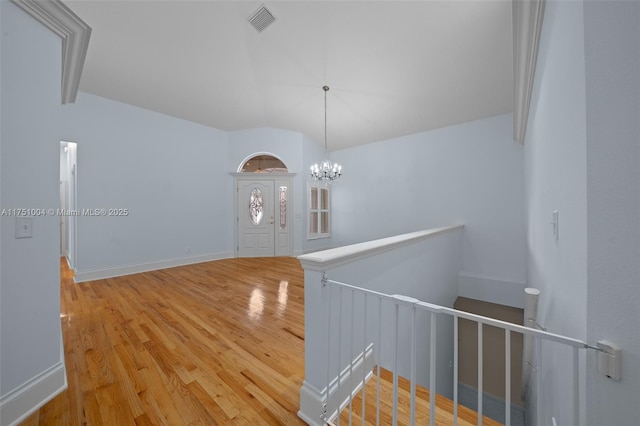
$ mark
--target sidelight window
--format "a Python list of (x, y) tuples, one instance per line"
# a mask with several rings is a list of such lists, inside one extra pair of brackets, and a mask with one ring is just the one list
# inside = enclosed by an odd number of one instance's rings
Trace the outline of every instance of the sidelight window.
[(279, 210), (280, 208), (279, 217), (279, 226), (280, 230), (285, 230), (287, 227), (287, 186), (279, 186)]

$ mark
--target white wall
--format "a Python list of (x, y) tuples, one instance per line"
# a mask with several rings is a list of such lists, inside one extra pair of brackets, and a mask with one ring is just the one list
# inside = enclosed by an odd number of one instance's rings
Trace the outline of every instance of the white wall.
[[(640, 5), (636, 2), (547, 2), (525, 152), (527, 211), (527, 284), (541, 289), (539, 320), (552, 331), (586, 340), (592, 344), (601, 339), (611, 340), (623, 348), (623, 380), (615, 382), (596, 372), (594, 351), (582, 358), (581, 372), (587, 376), (580, 386), (582, 408), (580, 424), (631, 425), (640, 418), (640, 310), (640, 152), (639, 148), (640, 94)], [(542, 402), (532, 397), (531, 421), (535, 424), (550, 425), (552, 415), (561, 424), (576, 424), (567, 407), (572, 393), (564, 384), (572, 367), (568, 356), (557, 349), (545, 348), (542, 373), (546, 380)], [(552, 239), (549, 223), (553, 209), (560, 212), (559, 241)]]
[[(8, 1), (1, 1), (1, 73), (0, 204), (2, 209), (23, 208), (57, 208), (59, 204), (59, 178), (61, 63), (61, 42), (59, 38)], [(3, 424), (9, 424), (26, 414), (28, 409), (40, 405), (65, 387), (66, 381), (61, 348), (59, 289), (59, 220), (56, 216), (33, 217), (33, 239), (15, 239), (16, 217), (2, 216), (0, 230), (0, 415)]]
[(85, 93), (79, 93), (76, 104), (63, 107), (64, 139), (77, 142), (77, 209), (128, 208), (128, 216), (112, 217), (77, 217), (77, 236), (76, 277), (80, 280), (126, 273), (230, 256), (229, 228), (232, 200), (232, 181), (227, 164), (227, 134), (221, 131)]
[(130, 212), (128, 217), (79, 217), (77, 228), (78, 242), (76, 266), (76, 277), (80, 281), (217, 258), (234, 256), (235, 239), (232, 172), (249, 156), (258, 152), (272, 153), (284, 160), (290, 172), (296, 174), (293, 182), (294, 254), (301, 254), (307, 237), (303, 227), (306, 174), (303, 170), (303, 137), (300, 133), (277, 129), (265, 128), (226, 132), (80, 92), (76, 104), (63, 107), (64, 138), (78, 143), (78, 209), (127, 208)]
[[(527, 286), (541, 289), (537, 321), (548, 326), (550, 331), (582, 339), (586, 338), (586, 156), (583, 23), (581, 2), (548, 2), (546, 6), (525, 148), (525, 163), (527, 239)], [(534, 424), (551, 425), (551, 416), (555, 417), (559, 424), (579, 424), (572, 418), (571, 407), (572, 387), (560, 385), (564, 381), (570, 384), (571, 360), (560, 348), (545, 345), (542, 375), (545, 379), (544, 401), (536, 401), (536, 384), (532, 384), (528, 416)], [(553, 210), (559, 211), (559, 240), (555, 240), (552, 234), (551, 220)], [(541, 419), (536, 417), (539, 406)], [(584, 382), (580, 390), (584, 397)]]
[(344, 175), (339, 185), (335, 185), (332, 196), (333, 238), (335, 245), (348, 244), (423, 229), (458, 223), (465, 224), (463, 240), (463, 271), (460, 277), (461, 291), (481, 285), (483, 290), (473, 296), (494, 301), (500, 294), (510, 290), (517, 298), (514, 303), (520, 303), (525, 273), (525, 249), (523, 195), (523, 148), (512, 140), (512, 116), (509, 114), (334, 152), (331, 157), (343, 165)]
[(81, 281), (204, 260), (233, 256), (235, 241), (233, 194), (233, 179), (231, 175), (246, 158), (256, 153), (271, 153), (281, 158), (295, 176), (293, 182), (294, 255), (327, 247), (327, 240), (306, 241), (306, 220), (307, 162), (322, 157), (322, 148), (299, 133), (279, 129), (263, 128), (225, 132), (81, 92), (76, 103), (63, 108), (63, 139), (77, 142), (78, 209), (127, 208), (130, 212), (128, 217), (77, 217), (77, 241), (76, 278)]
[(618, 344), (623, 350), (622, 381), (614, 382), (595, 372), (595, 357), (589, 357), (587, 383), (587, 418), (589, 424), (626, 425), (637, 424), (640, 418), (640, 141), (640, 5), (637, 1), (585, 2), (584, 7), (587, 106), (587, 213), (588, 247), (587, 336), (591, 342), (608, 339)]
[[(272, 153), (284, 160), (294, 177), (294, 256), (302, 253), (456, 222), (465, 223), (464, 266), (460, 279), (462, 288), (481, 289), (472, 296), (496, 301), (495, 295), (515, 294), (517, 300), (507, 299), (503, 303), (517, 305), (524, 280), (524, 237), (522, 207), (522, 147), (511, 141), (511, 116), (507, 115), (332, 153), (349, 170), (332, 192), (333, 214), (332, 239), (306, 240), (306, 200), (309, 165), (324, 158), (322, 147), (297, 132), (268, 128), (225, 132), (80, 92), (76, 104), (63, 107), (64, 139), (78, 142), (78, 209), (129, 208), (128, 217), (78, 217), (76, 277), (81, 281), (233, 255), (236, 237), (233, 219), (233, 179), (230, 175), (245, 158), (258, 152)], [(368, 164), (377, 162), (391, 162), (396, 172), (377, 186), (368, 175)], [(378, 189), (383, 190), (382, 204), (363, 195)], [(364, 220), (358, 213), (363, 207), (374, 213)], [(487, 284), (497, 289), (483, 294)], [(391, 190), (396, 183), (401, 190)]]

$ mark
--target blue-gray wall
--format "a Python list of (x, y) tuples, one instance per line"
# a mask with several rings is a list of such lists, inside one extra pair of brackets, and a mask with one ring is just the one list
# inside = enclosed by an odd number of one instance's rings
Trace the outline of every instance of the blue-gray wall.
[[(527, 285), (541, 290), (537, 320), (554, 332), (582, 339), (586, 339), (586, 306), (587, 294), (586, 271), (586, 152), (584, 54), (583, 6), (581, 2), (547, 2), (545, 13), (527, 136), (525, 143), (527, 246)], [(558, 380), (547, 380), (543, 389), (544, 401), (536, 401), (536, 384), (532, 384), (532, 393), (527, 397), (531, 402), (528, 418), (540, 424), (551, 424), (551, 417), (555, 417), (559, 424), (579, 424), (572, 417), (571, 359), (559, 347), (546, 346), (542, 375), (548, 378), (558, 377)], [(550, 223), (555, 209), (559, 214), (559, 240), (554, 239)], [(542, 409), (541, 418), (536, 418), (538, 405)], [(581, 386), (582, 402), (584, 407), (584, 382)], [(535, 370), (530, 373), (535, 379)], [(583, 363), (582, 374), (586, 371)]]
[(408, 232), (459, 223), (465, 225), (463, 236), (463, 272), (460, 286), (466, 286), (466, 281), (500, 282), (512, 287), (517, 297), (521, 297), (525, 274), (525, 254), (523, 191), (523, 147), (512, 140), (512, 115), (509, 114), (334, 152), (332, 156), (344, 166), (344, 178), (334, 189), (332, 197), (333, 231), (335, 243), (346, 244)]
[(77, 217), (77, 256), (74, 264), (79, 278), (114, 275), (171, 262), (233, 256), (235, 246), (233, 176), (242, 162), (254, 153), (271, 153), (282, 159), (295, 176), (293, 192), (294, 254), (454, 223), (464, 223), (464, 276), (507, 282), (521, 288), (524, 281), (523, 148), (511, 140), (511, 114), (331, 153), (333, 157), (344, 164), (345, 175), (332, 192), (332, 235), (330, 239), (306, 240), (307, 164), (322, 161), (324, 154), (321, 147), (300, 133), (270, 128), (225, 132), (81, 92), (76, 103), (63, 108), (63, 140), (77, 142), (77, 205), (78, 209), (125, 208), (130, 212), (124, 217)]
[[(640, 6), (639, 2), (597, 1), (572, 2), (549, 1), (546, 7), (525, 151), (525, 185), (527, 224), (527, 280), (529, 286), (540, 288), (539, 321), (548, 326), (550, 331), (584, 339), (592, 344), (601, 339), (611, 340), (622, 348), (622, 381), (612, 381), (596, 371), (595, 354), (592, 350), (581, 358), (580, 372), (587, 378), (580, 383), (580, 424), (635, 425), (640, 417), (640, 291), (640, 112)], [(546, 381), (541, 393), (543, 400), (537, 402), (535, 382), (528, 417), (535, 424), (551, 424), (554, 417), (558, 424), (577, 424), (571, 413), (571, 355), (556, 348), (545, 345), (542, 375)], [(559, 240), (553, 240), (550, 224), (553, 210), (559, 211)]]
[(75, 104), (64, 106), (63, 113), (63, 140), (77, 142), (77, 208), (82, 209), (128, 209), (127, 216), (99, 217), (82, 216), (77, 218), (77, 256), (74, 266), (80, 273), (195, 257), (227, 257), (231, 246), (228, 235), (228, 227), (231, 222), (232, 182), (227, 165), (228, 133), (218, 130), (81, 92)]
[[(1, 73), (0, 204), (1, 209), (27, 208), (44, 209), (59, 206), (59, 154), (61, 133), (60, 118), (61, 43), (58, 37), (9, 2), (1, 0)], [(21, 402), (28, 405), (42, 403), (66, 385), (61, 347), (59, 268), (59, 225), (56, 216), (39, 216), (33, 217), (32, 238), (15, 239), (16, 218), (10, 215), (2, 215), (0, 225), (0, 394), (2, 424), (7, 424), (21, 414)], [(23, 393), (28, 387), (33, 393), (27, 396)]]
[(640, 3), (636, 1), (584, 1), (584, 12), (587, 109), (587, 245), (588, 249), (587, 336), (590, 342), (608, 339), (622, 347), (622, 381), (614, 382), (595, 372), (596, 367), (594, 354), (587, 359), (587, 419), (590, 424), (626, 425), (639, 423), (640, 415), (640, 151)]

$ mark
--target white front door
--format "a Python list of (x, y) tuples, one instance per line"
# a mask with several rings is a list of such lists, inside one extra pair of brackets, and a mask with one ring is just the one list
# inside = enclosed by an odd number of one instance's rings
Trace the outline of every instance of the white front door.
[(257, 179), (254, 174), (245, 173), (236, 175), (237, 200), (236, 205), (237, 229), (237, 257), (246, 257), (292, 256), (292, 249), (293, 229), (291, 220), (292, 214), (292, 174), (282, 175), (273, 175)]
[(237, 204), (239, 237), (238, 246), (238, 257), (264, 257), (275, 256), (275, 245), (274, 236), (275, 232), (274, 181), (238, 181), (238, 206)]

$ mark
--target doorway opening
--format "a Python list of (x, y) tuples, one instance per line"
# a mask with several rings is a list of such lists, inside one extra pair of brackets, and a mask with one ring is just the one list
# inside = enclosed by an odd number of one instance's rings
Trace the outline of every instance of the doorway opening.
[(76, 231), (78, 211), (77, 206), (77, 143), (65, 141), (60, 141), (60, 207), (58, 216), (60, 221), (60, 256), (65, 257), (70, 269), (74, 270), (77, 256), (76, 249)]

